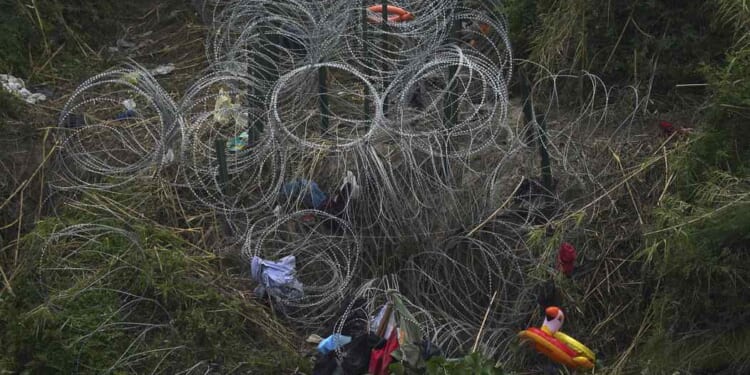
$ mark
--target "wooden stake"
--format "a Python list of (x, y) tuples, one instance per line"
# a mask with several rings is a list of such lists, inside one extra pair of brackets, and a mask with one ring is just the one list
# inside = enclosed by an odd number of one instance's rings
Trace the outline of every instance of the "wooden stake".
[(226, 140), (222, 139), (215, 139), (215, 150), (217, 155), (218, 171), (218, 180), (221, 191), (225, 194), (228, 187), (228, 172), (226, 160)]

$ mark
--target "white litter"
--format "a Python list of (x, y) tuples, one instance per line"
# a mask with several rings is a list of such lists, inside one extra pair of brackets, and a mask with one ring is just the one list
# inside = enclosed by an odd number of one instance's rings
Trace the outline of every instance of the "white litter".
[(342, 190), (348, 184), (350, 184), (350, 197), (353, 199), (357, 199), (360, 194), (360, 187), (357, 182), (356, 176), (351, 171), (347, 171), (347, 175), (346, 175), (340, 188)]
[(172, 148), (169, 148), (165, 154), (162, 159), (162, 163), (165, 164), (171, 164), (175, 159), (175, 157), (174, 152)]
[(322, 337), (316, 334), (311, 334), (306, 340), (307, 343), (314, 344), (319, 344), (323, 339)]
[(233, 103), (231, 96), (221, 87), (215, 101), (215, 106), (213, 114), (214, 120), (220, 124), (227, 125), (234, 121), (235, 124), (246, 124), (248, 119), (248, 115), (242, 112), (239, 103), (240, 100), (239, 95), (235, 98), (237, 103)]
[(19, 97), (26, 102), (30, 104), (35, 104), (47, 100), (46, 96), (40, 93), (33, 93), (26, 89), (25, 84), (21, 79), (8, 74), (0, 74), (0, 82), (2, 85), (3, 89)]
[(136, 102), (132, 99), (127, 99), (121, 102), (121, 104), (125, 107), (126, 110), (131, 111), (135, 110), (137, 105), (136, 106)]
[(167, 75), (173, 72), (176, 68), (174, 64), (171, 63), (166, 65), (161, 65), (151, 70), (151, 74), (154, 76)]

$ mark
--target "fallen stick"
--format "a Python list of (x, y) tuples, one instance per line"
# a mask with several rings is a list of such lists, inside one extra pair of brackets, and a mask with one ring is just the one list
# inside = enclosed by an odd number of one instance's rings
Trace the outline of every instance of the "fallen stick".
[(498, 291), (496, 290), (493, 295), (491, 299), (490, 303), (487, 309), (482, 322), (480, 328), (476, 337), (474, 345), (472, 349), (472, 353), (476, 352), (479, 342), (481, 336), (487, 319), (489, 315), (491, 309), (493, 305)]
[(499, 212), (505, 208), (505, 207), (514, 196), (517, 191), (525, 179), (522, 177), (521, 179), (513, 191), (497, 210), (496, 210), (488, 217), (481, 223), (467, 234), (467, 237), (469, 237), (473, 234), (480, 229), (496, 216)]

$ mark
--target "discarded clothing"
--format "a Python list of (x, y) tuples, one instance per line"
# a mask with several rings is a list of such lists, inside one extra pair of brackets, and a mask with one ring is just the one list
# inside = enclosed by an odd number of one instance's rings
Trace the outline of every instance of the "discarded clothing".
[(251, 278), (260, 284), (254, 291), (257, 296), (263, 296), (266, 294), (277, 298), (289, 300), (298, 299), (304, 297), (303, 284), (295, 277), (296, 260), (295, 256), (291, 255), (283, 258), (277, 262), (264, 260), (256, 256), (253, 257), (251, 263)]
[(122, 112), (117, 115), (115, 119), (119, 121), (134, 117), (138, 114), (135, 111), (131, 110), (127, 110), (123, 112)]
[(370, 360), (372, 349), (382, 349), (387, 341), (374, 334), (368, 334), (356, 337), (346, 348), (346, 354), (341, 362), (341, 366), (345, 374), (364, 374), (368, 371)]
[(393, 330), (383, 349), (376, 349), (371, 352), (370, 361), (368, 369), (368, 372), (373, 375), (388, 375), (389, 373), (388, 368), (393, 359), (391, 355), (399, 346), (398, 335), (397, 330)]
[(339, 189), (335, 194), (335, 195), (324, 202), (322, 210), (334, 216), (341, 217), (345, 212), (350, 200), (355, 199), (359, 196), (360, 187), (357, 183), (356, 178), (351, 171), (347, 171), (347, 174), (344, 179), (342, 184)]
[(666, 135), (670, 135), (675, 132), (675, 128), (673, 124), (669, 122), (665, 121), (660, 121), (659, 125), (661, 129)]
[(303, 179), (297, 179), (282, 186), (282, 197), (287, 200), (292, 198), (295, 196), (303, 195), (302, 199), (302, 203), (308, 208), (322, 209), (327, 200), (327, 195), (321, 190), (316, 182)]
[[(389, 311), (387, 303), (386, 305), (383, 305), (375, 316), (371, 321), (370, 329), (372, 333), (377, 333), (378, 328), (381, 327), (382, 322), (387, 311)], [(383, 337), (390, 337), (391, 333), (396, 329), (396, 323), (395, 316), (391, 311), (389, 314), (389, 319), (383, 333)]]
[(339, 360), (335, 352), (331, 352), (325, 355), (318, 355), (318, 356), (314, 365), (312, 375), (343, 375), (344, 373)]
[(675, 132), (679, 134), (687, 134), (692, 133), (693, 129), (692, 128), (684, 127), (677, 129), (672, 123), (665, 121), (660, 121), (659, 125), (661, 129), (666, 136), (669, 136), (675, 133)]
[(363, 334), (355, 337), (351, 343), (342, 348), (344, 353), (340, 359), (334, 351), (324, 355), (319, 354), (313, 369), (313, 375), (332, 375), (341, 374), (352, 375), (367, 374), (370, 362), (371, 352), (374, 349), (382, 349), (387, 341), (373, 334)]
[[(406, 364), (412, 368), (419, 368), (424, 367), (424, 360), (422, 357), (421, 347), (416, 344), (408, 342), (404, 342), (400, 339), (399, 348), (392, 352), (391, 355), (392, 358), (398, 361)], [(405, 331), (400, 331), (401, 334)]]
[(577, 255), (576, 250), (571, 244), (567, 243), (563, 243), (560, 247), (558, 251), (557, 264), (557, 268), (561, 270), (566, 276), (571, 276), (573, 272)]
[(349, 336), (338, 334), (333, 334), (320, 342), (317, 348), (320, 353), (325, 355), (332, 351), (334, 351), (348, 344), (352, 341), (352, 338)]
[(118, 114), (115, 119), (119, 121), (138, 116), (137, 115), (136, 108), (137, 106), (135, 101), (131, 99), (127, 99), (122, 102), (122, 104), (125, 109), (125, 111)]

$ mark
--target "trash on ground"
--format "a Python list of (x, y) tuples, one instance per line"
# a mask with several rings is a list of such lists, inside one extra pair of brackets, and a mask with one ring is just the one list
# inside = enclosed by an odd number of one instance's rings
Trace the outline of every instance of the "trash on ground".
[(116, 120), (123, 120), (137, 116), (136, 107), (136, 102), (131, 99), (127, 99), (122, 102), (122, 104), (126, 111), (120, 113), (116, 116)]
[(316, 334), (312, 334), (305, 340), (307, 343), (314, 344), (319, 344), (319, 343), (324, 340), (318, 335)]
[(352, 338), (349, 336), (338, 334), (333, 334), (320, 342), (317, 348), (320, 353), (325, 355), (332, 351), (334, 351), (348, 344), (352, 341)]
[(674, 134), (675, 132), (679, 134), (688, 134), (693, 132), (693, 129), (688, 127), (677, 128), (675, 125), (667, 121), (659, 121), (659, 125), (664, 134), (668, 136)]
[(577, 252), (574, 246), (566, 242), (562, 243), (558, 251), (557, 262), (557, 268), (569, 277), (572, 275), (577, 257)]
[(168, 164), (171, 163), (175, 160), (175, 156), (174, 152), (172, 148), (169, 148), (165, 154), (162, 160), (163, 165), (164, 164)]
[(47, 98), (44, 94), (38, 93), (33, 93), (26, 88), (23, 80), (8, 74), (0, 74), (0, 84), (2, 84), (3, 89), (14, 95), (19, 97), (27, 103), (30, 104), (35, 104), (47, 100)]
[(386, 304), (381, 307), (376, 315), (371, 320), (371, 332), (383, 338), (390, 337), (391, 332), (396, 328), (396, 323), (394, 314), (392, 314), (392, 304)]
[(277, 298), (290, 300), (302, 298), (304, 296), (303, 285), (296, 277), (296, 260), (295, 256), (291, 255), (283, 258), (276, 262), (262, 259), (256, 256), (253, 257), (251, 263), (251, 275), (254, 281), (260, 284), (253, 292), (258, 296), (263, 296), (267, 294)]
[(347, 173), (339, 190), (347, 189), (347, 185), (350, 192), (351, 199), (358, 199), (360, 194), (360, 187), (357, 182), (356, 176), (351, 171), (347, 171)]
[(170, 63), (165, 65), (161, 65), (151, 70), (151, 75), (156, 76), (167, 75), (173, 72), (176, 68), (174, 64)]
[(383, 348), (372, 350), (370, 358), (370, 361), (368, 370), (369, 374), (376, 375), (388, 375), (388, 367), (393, 360), (391, 355), (395, 350), (399, 348), (399, 342), (397, 330), (393, 330), (391, 334)]
[(249, 136), (247, 131), (243, 131), (239, 136), (231, 138), (227, 143), (227, 148), (229, 152), (238, 152), (243, 150), (247, 148), (249, 144)]
[(580, 342), (561, 332), (561, 329), (564, 322), (564, 313), (560, 308), (552, 306), (545, 309), (545, 319), (541, 328), (531, 327), (524, 330), (519, 333), (519, 337), (525, 342), (532, 344), (535, 349), (546, 356), (551, 360), (555, 362), (566, 366), (572, 369), (583, 369), (588, 370), (593, 369), (596, 359), (594, 352)]
[(219, 93), (216, 98), (213, 115), (215, 121), (222, 125), (229, 125), (233, 119), (236, 123), (243, 122), (239, 104), (234, 104), (231, 97), (223, 88), (219, 88)]
[(372, 349), (382, 349), (387, 341), (378, 336), (370, 333), (371, 334), (361, 335), (353, 339), (351, 343), (346, 348), (346, 354), (342, 361), (341, 366), (345, 374), (361, 374), (366, 373), (369, 367)]
[(344, 353), (339, 360), (335, 352), (330, 352), (324, 355), (320, 354), (318, 356), (313, 371), (313, 375), (359, 374), (363, 374), (367, 373), (370, 363), (371, 351), (374, 349), (382, 349), (387, 341), (374, 334), (370, 333), (354, 337), (351, 342), (342, 348)]
[(301, 179), (296, 179), (284, 185), (281, 193), (283, 198), (288, 200), (296, 196), (302, 195), (302, 202), (307, 208), (322, 209), (328, 198), (327, 194), (322, 191), (316, 182), (299, 178)]

